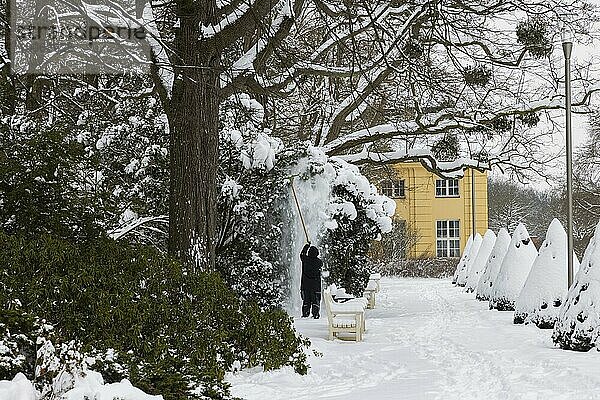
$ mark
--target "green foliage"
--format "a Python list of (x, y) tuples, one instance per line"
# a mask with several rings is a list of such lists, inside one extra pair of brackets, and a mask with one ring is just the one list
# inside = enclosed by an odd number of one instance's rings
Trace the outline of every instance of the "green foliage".
[(7, 232), (51, 233), (60, 237), (69, 238), (97, 235), (98, 229), (96, 218), (91, 212), (90, 206), (96, 199), (85, 196), (76, 183), (84, 184), (76, 178), (82, 173), (78, 169), (85, 157), (81, 144), (67, 140), (65, 134), (66, 128), (58, 124), (52, 127), (39, 126), (36, 122), (24, 117), (16, 117), (9, 123), (0, 123), (0, 177), (0, 227)]
[(528, 127), (535, 127), (540, 121), (540, 116), (535, 112), (530, 112), (518, 116), (519, 121), (524, 125)]
[[(283, 311), (276, 309), (261, 311), (256, 304), (242, 304), (216, 273), (189, 273), (178, 264), (148, 247), (120, 244), (105, 237), (78, 247), (50, 236), (42, 236), (32, 240), (0, 234), (0, 274), (3, 278), (2, 310), (6, 310), (18, 299), (25, 313), (52, 320), (58, 337), (76, 339), (81, 342), (83, 350), (91, 354), (114, 349), (117, 355), (114, 361), (95, 365), (109, 379), (129, 378), (133, 384), (150, 393), (163, 394), (166, 400), (194, 398), (227, 398), (228, 390), (223, 376), (236, 365), (241, 368), (262, 365), (268, 369), (291, 365), (300, 373), (306, 373), (306, 357), (302, 348), (309, 343), (295, 334), (289, 318)], [(32, 369), (23, 367), (22, 371), (30, 374)], [(195, 395), (189, 391), (199, 387)], [(126, 366), (121, 371), (117, 365)]]
[(552, 43), (549, 34), (549, 23), (541, 17), (537, 16), (519, 23), (516, 31), (518, 43), (523, 44), (527, 50), (534, 58), (539, 59), (549, 56), (552, 52)]
[(503, 116), (492, 120), (491, 125), (492, 129), (493, 129), (498, 132), (502, 133), (503, 132), (507, 132), (511, 130), (513, 126), (513, 123), (511, 119), (505, 116)]
[[(231, 121), (226, 120), (220, 143), (220, 163), (219, 183), (221, 187), (218, 203), (218, 235), (216, 268), (227, 283), (243, 301), (253, 301), (263, 308), (280, 307), (289, 296), (290, 286), (289, 266), (297, 255), (291, 253), (293, 238), (288, 226), (289, 222), (293, 217), (289, 201), (290, 190), (288, 177), (290, 164), (297, 156), (293, 151), (285, 155), (279, 154), (272, 168), (250, 166), (248, 160), (252, 155), (251, 145), (257, 140), (271, 140), (271, 145), (275, 147), (281, 146), (281, 142), (268, 136), (269, 132), (256, 129), (251, 113), (249, 120), (243, 118), (244, 114), (240, 110), (230, 113), (238, 119)], [(226, 104), (228, 108), (242, 106), (232, 101)], [(241, 127), (239, 132), (235, 127)]]
[(35, 369), (36, 347), (36, 337), (40, 330), (35, 318), (21, 311), (10, 309), (3, 309), (0, 315), (0, 380), (5, 379), (12, 379), (16, 373), (24, 371), (28, 376), (33, 376)]
[(335, 284), (339, 287), (345, 288), (347, 292), (355, 296), (361, 296), (368, 281), (370, 273), (369, 256), (368, 256), (372, 241), (380, 234), (380, 230), (374, 222), (367, 217), (366, 208), (367, 200), (359, 195), (350, 191), (342, 185), (337, 185), (332, 188), (332, 195), (341, 200), (353, 203), (357, 213), (356, 218), (352, 219), (344, 214), (335, 215), (334, 219), (338, 225), (336, 229), (328, 230), (323, 237), (325, 268), (331, 273), (326, 280), (326, 284)]
[(492, 77), (492, 71), (488, 69), (485, 65), (475, 65), (471, 66), (467, 66), (463, 71), (463, 76), (465, 81), (468, 85), (484, 87), (489, 83)]
[(457, 135), (453, 134), (446, 134), (434, 143), (431, 149), (434, 156), (440, 161), (453, 161), (459, 156), (460, 148), (460, 144)]

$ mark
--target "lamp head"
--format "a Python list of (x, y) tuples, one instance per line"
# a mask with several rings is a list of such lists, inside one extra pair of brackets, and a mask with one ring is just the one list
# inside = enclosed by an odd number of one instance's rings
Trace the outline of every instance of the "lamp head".
[(564, 56), (566, 59), (570, 59), (573, 45), (573, 35), (571, 30), (567, 28), (563, 27), (561, 34), (562, 45)]

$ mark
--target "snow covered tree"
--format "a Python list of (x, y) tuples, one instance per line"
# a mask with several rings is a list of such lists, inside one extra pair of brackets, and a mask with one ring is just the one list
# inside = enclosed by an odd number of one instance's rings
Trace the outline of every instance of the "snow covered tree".
[(600, 321), (598, 307), (600, 300), (600, 289), (598, 285), (600, 277), (598, 266), (600, 265), (600, 222), (596, 228), (595, 233), (586, 250), (578, 272), (563, 304), (559, 311), (559, 315), (554, 327), (553, 338), (555, 343), (564, 349), (579, 351), (587, 351), (594, 347), (600, 346)]
[(356, 296), (361, 296), (369, 278), (370, 272), (369, 252), (372, 242), (381, 238), (381, 234), (390, 232), (392, 228), (392, 217), (395, 210), (395, 202), (388, 198), (377, 194), (376, 190), (360, 172), (357, 167), (342, 162), (337, 165), (336, 176), (331, 189), (331, 196), (328, 213), (331, 219), (324, 224), (326, 228), (321, 241), (324, 251), (325, 266), (330, 274), (326, 280), (327, 284), (335, 284), (346, 289), (350, 293)]
[(564, 218), (563, 201), (558, 191), (553, 189), (547, 190), (542, 190), (510, 180), (490, 179), (488, 183), (489, 215), (489, 221), (490, 229), (497, 230), (503, 227), (509, 231), (513, 231), (520, 222), (527, 226), (530, 234), (543, 238), (548, 226), (555, 217), (560, 216), (559, 220)]
[(269, 136), (270, 132), (260, 130), (250, 121), (244, 122), (237, 120), (226, 120), (220, 143), (221, 152), (220, 173), (221, 192), (219, 198), (217, 257), (216, 269), (235, 292), (245, 301), (253, 301), (264, 307), (281, 307), (289, 296), (291, 287), (290, 267), (296, 255), (291, 253), (295, 239), (293, 230), (289, 229), (289, 221), (293, 219), (290, 201), (290, 165), (300, 156), (294, 151), (284, 152), (281, 140)]
[(475, 291), (486, 266), (491, 253), (495, 244), (496, 236), (492, 230), (488, 229), (485, 233), (477, 255), (469, 271), (465, 288), (467, 292), (471, 292)]
[[(576, 251), (582, 255), (595, 231), (596, 221), (600, 219), (600, 201), (598, 201), (600, 190), (600, 178), (598, 166), (600, 162), (600, 111), (596, 109), (589, 119), (588, 124), (588, 136), (586, 142), (579, 147), (574, 155), (575, 160), (574, 163), (573, 180), (574, 186), (573, 198), (574, 216), (574, 243)], [(567, 197), (563, 194), (563, 198)]]
[(511, 237), (507, 230), (502, 227), (499, 231), (491, 253), (487, 261), (483, 272), (479, 280), (476, 291), (476, 299), (483, 301), (488, 301), (491, 296), (493, 286), (507, 251), (511, 242)]
[(465, 261), (457, 275), (456, 284), (461, 287), (463, 287), (466, 285), (469, 272), (473, 265), (476, 259), (483, 240), (480, 234), (476, 233), (471, 247), (468, 254), (465, 259)]
[[(568, 291), (567, 282), (567, 234), (558, 220), (554, 218), (549, 227), (545, 239), (515, 305), (514, 323), (532, 323), (543, 329), (553, 328), (559, 312)], [(576, 272), (579, 263), (576, 256), (574, 259), (574, 267)]]
[(495, 281), (493, 282), (492, 291), (490, 298), (490, 309), (497, 309), (500, 311), (513, 311), (515, 303), (523, 287), (538, 253), (524, 225), (520, 223), (514, 231), (511, 241)]
[(473, 245), (473, 237), (474, 236), (470, 235), (468, 240), (463, 251), (463, 253), (458, 263), (455, 271), (453, 275), (452, 283), (456, 285), (458, 277), (459, 274), (463, 269), (470, 252)]
[[(169, 126), (170, 185), (169, 190), (169, 252), (196, 268), (214, 268), (217, 225), (219, 112), (221, 102), (236, 93), (250, 93), (265, 106), (264, 122), (275, 134), (287, 140), (307, 139), (334, 155), (356, 163), (385, 163), (406, 160), (420, 160), (429, 169), (460, 176), (465, 166), (488, 170), (493, 165), (530, 169), (543, 165), (550, 156), (541, 152), (550, 133), (529, 130), (543, 117), (542, 112), (562, 107), (556, 58), (552, 47), (557, 25), (567, 21), (582, 41), (586, 37), (593, 10), (583, 1), (565, 4), (556, 0), (533, 4), (523, 1), (495, 4), (433, 3), (429, 2), (298, 0), (179, 0), (172, 2), (146, 2), (139, 19), (129, 8), (115, 4), (61, 3), (57, 23), (67, 22), (76, 13), (99, 25), (129, 21), (135, 27), (144, 26), (152, 53), (152, 84), (149, 90), (159, 95)], [(54, 107), (46, 101), (47, 77), (42, 74), (25, 77), (28, 109)], [(576, 68), (575, 106), (583, 110), (591, 92), (596, 88), (589, 70)], [(447, 134), (459, 139), (459, 157), (452, 161), (439, 161), (431, 147)], [(372, 151), (371, 144), (388, 139), (396, 140), (395, 148), (388, 152)], [(495, 29), (500, 22), (505, 28)]]

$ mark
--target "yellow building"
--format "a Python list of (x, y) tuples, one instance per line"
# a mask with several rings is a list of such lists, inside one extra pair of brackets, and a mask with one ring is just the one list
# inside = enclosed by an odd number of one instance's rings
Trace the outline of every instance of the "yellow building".
[[(396, 177), (382, 181), (381, 188), (382, 193), (394, 199), (397, 205), (395, 218), (402, 220), (410, 233), (415, 235), (415, 244), (408, 250), (407, 258), (438, 257), (460, 257), (472, 230), (471, 181), (473, 175), (472, 170), (467, 170), (463, 179), (443, 179), (428, 171), (419, 162), (395, 164), (393, 168)], [(475, 171), (475, 209), (476, 231), (483, 235), (488, 227), (488, 209), (487, 174)]]

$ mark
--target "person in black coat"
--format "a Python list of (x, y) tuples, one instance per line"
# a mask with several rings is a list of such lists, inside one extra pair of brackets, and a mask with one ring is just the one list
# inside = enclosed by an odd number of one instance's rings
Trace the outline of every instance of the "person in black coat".
[(320, 315), (321, 287), (321, 270), (323, 263), (318, 257), (319, 253), (317, 248), (313, 246), (308, 242), (301, 251), (300, 257), (302, 262), (301, 295), (303, 301), (302, 310), (302, 317), (309, 317), (311, 310), (313, 318), (318, 319)]

